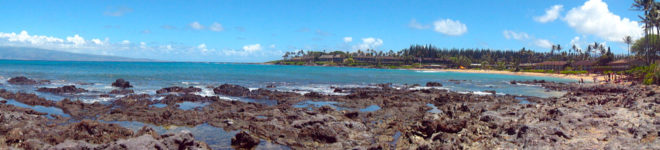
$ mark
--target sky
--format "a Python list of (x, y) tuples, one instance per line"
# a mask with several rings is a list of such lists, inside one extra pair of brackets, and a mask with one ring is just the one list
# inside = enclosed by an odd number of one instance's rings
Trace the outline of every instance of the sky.
[(588, 43), (598, 42), (610, 47), (615, 54), (627, 53), (627, 45), (621, 41), (626, 35), (637, 39), (644, 35), (638, 16), (641, 12), (631, 10), (632, 1), (616, 0), (555, 0), (551, 1), (525, 0), (499, 0), (495, 1), (473, 0), (358, 0), (300, 0), (278, 1), (267, 0), (179, 1), (154, 0), (134, 1), (67, 1), (2, 0), (0, 6), (0, 46), (30, 47), (69, 52), (174, 61), (231, 62), (262, 62), (280, 59), (284, 52), (301, 50), (352, 51), (371, 49), (379, 51), (400, 50), (414, 44), (431, 44), (440, 48), (476, 48), (510, 50), (525, 48), (547, 53), (553, 44), (559, 44), (566, 50), (574, 44), (584, 49)]

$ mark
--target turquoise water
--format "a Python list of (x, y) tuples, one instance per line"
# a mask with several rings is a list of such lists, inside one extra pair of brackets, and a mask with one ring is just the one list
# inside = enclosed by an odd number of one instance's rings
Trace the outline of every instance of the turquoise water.
[[(0, 60), (0, 88), (20, 91), (37, 93), (51, 99), (57, 100), (66, 97), (77, 99), (93, 101), (106, 101), (113, 98), (97, 98), (92, 95), (113, 90), (110, 84), (119, 77), (125, 79), (133, 84), (136, 93), (154, 94), (157, 89), (170, 86), (194, 86), (204, 88), (200, 95), (214, 95), (212, 90), (206, 86), (217, 86), (224, 83), (237, 84), (253, 89), (262, 88), (268, 85), (275, 85), (277, 90), (294, 91), (302, 93), (313, 91), (330, 94), (346, 94), (344, 93), (333, 93), (332, 87), (360, 87), (383, 83), (392, 83), (396, 86), (407, 84), (418, 84), (423, 85), (427, 82), (434, 81), (442, 83), (449, 90), (460, 92), (473, 92), (482, 95), (484, 90), (494, 90), (501, 94), (524, 95), (547, 97), (560, 95), (563, 93), (548, 92), (538, 87), (507, 84), (511, 80), (544, 80), (562, 82), (574, 82), (574, 80), (544, 77), (448, 72), (428, 72), (408, 70), (375, 69), (339, 67), (291, 66), (251, 64), (212, 63), (162, 62), (81, 62), (59, 61), (32, 61)], [(24, 76), (40, 80), (51, 80), (52, 84), (40, 85), (46, 87), (56, 87), (64, 85), (75, 85), (93, 91), (93, 92), (74, 95), (58, 95), (34, 92), (34, 86), (18, 86), (6, 84), (6, 80), (15, 76)], [(458, 80), (461, 82), (453, 82), (448, 80)]]
[[(53, 107), (40, 106), (38, 105), (32, 106), (16, 101), (11, 99), (9, 100), (5, 100), (8, 102), (5, 104), (9, 105), (13, 105), (17, 107), (28, 108), (32, 109), (38, 112), (45, 113), (47, 113), (46, 117), (51, 118), (53, 118), (49, 115), (53, 114), (54, 115), (59, 115), (63, 117), (69, 117), (71, 116), (65, 113), (59, 108)], [(4, 100), (6, 99), (0, 98), (0, 100)]]

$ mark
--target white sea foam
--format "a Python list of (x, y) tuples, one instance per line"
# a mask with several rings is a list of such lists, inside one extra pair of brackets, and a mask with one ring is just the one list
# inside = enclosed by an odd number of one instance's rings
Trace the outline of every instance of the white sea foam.
[[(477, 95), (491, 95), (493, 94), (489, 92), (477, 91), (460, 91), (456, 93), (465, 94), (471, 93)], [(507, 95), (504, 93), (496, 93), (496, 95)]]
[(418, 87), (412, 87), (407, 89), (410, 90), (417, 90), (432, 89), (436, 89), (445, 90), (449, 90), (449, 88), (443, 87), (432, 87), (420, 86), (416, 86)]
[(414, 72), (425, 73), (435, 73), (446, 72), (444, 71), (439, 71), (425, 70), (418, 70), (420, 71), (416, 71)]
[(376, 86), (355, 85), (345, 85), (325, 84), (309, 84), (311, 85), (293, 86), (284, 86), (278, 87), (279, 90), (293, 92), (298, 93), (302, 95), (312, 92), (316, 92), (321, 94), (332, 95), (348, 95), (348, 93), (334, 92), (335, 87), (336, 88), (351, 88), (370, 87), (374, 87)]
[(516, 85), (527, 86), (540, 87), (540, 85), (528, 84), (520, 83), (516, 83)]
[(88, 103), (103, 102), (109, 101), (115, 99), (111, 97), (99, 97), (97, 98), (87, 99), (83, 100), (83, 102)]
[(201, 91), (196, 93), (197, 95), (204, 96), (216, 96), (215, 91), (214, 93), (213, 89), (208, 88), (204, 86), (193, 86), (201, 89)]
[(222, 96), (218, 96), (220, 99), (233, 101), (238, 100), (238, 99), (230, 97)]

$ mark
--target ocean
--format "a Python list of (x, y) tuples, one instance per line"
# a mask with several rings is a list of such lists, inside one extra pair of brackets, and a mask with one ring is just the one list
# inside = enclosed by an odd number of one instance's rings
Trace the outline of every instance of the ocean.
[[(446, 89), (462, 93), (471, 92), (478, 94), (485, 94), (484, 90), (493, 90), (500, 94), (520, 95), (544, 97), (559, 96), (563, 94), (559, 92), (549, 92), (537, 86), (527, 85), (510, 85), (509, 80), (542, 80), (560, 82), (575, 82), (574, 80), (548, 77), (525, 76), (493, 74), (445, 72), (385, 69), (339, 67), (268, 65), (260, 64), (208, 63), (176, 62), (87, 62), (65, 61), (36, 61), (0, 60), (0, 88), (37, 94), (52, 100), (60, 100), (65, 97), (90, 102), (111, 100), (114, 98), (99, 98), (90, 94), (112, 91), (111, 83), (120, 78), (130, 81), (137, 93), (154, 94), (158, 89), (171, 86), (193, 86), (202, 88), (200, 95), (215, 95), (209, 86), (218, 86), (225, 83), (241, 85), (252, 89), (263, 88), (269, 85), (276, 85), (276, 90), (295, 91), (303, 94), (310, 91), (328, 94), (342, 94), (333, 92), (332, 87), (366, 87), (384, 83), (391, 83), (396, 87), (406, 85), (419, 84), (423, 86), (426, 82), (433, 81), (442, 83)], [(36, 92), (37, 87), (59, 87), (65, 85), (75, 85), (93, 92), (76, 95), (65, 96)], [(21, 86), (6, 84), (7, 79), (17, 76), (24, 76), (38, 80), (51, 80), (50, 84), (38, 86)]]

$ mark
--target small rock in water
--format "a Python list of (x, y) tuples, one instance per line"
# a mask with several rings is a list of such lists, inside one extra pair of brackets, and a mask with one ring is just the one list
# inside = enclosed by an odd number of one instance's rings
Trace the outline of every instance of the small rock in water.
[(9, 79), (7, 82), (11, 84), (18, 85), (30, 85), (37, 84), (37, 81), (33, 80), (23, 76), (18, 76), (20, 77), (14, 77)]
[(131, 82), (126, 81), (123, 79), (117, 79), (113, 84), (112, 82), (112, 86), (120, 88), (129, 88), (134, 87), (129, 83)]
[(427, 82), (426, 85), (428, 87), (442, 87), (443, 85), (441, 83), (437, 82)]
[(66, 86), (54, 88), (47, 88), (43, 87), (36, 90), (40, 92), (45, 92), (59, 94), (69, 93), (70, 94), (87, 92), (87, 90), (80, 88), (78, 88), (73, 85), (68, 85), (70, 86)]
[(201, 90), (202, 89), (191, 86), (187, 88), (179, 87), (177, 86), (175, 86), (173, 87), (162, 88), (162, 89), (156, 91), (157, 94), (170, 93), (183, 93), (187, 94), (190, 93), (201, 92)]
[(231, 145), (238, 149), (251, 149), (255, 147), (259, 144), (259, 139), (255, 137), (250, 135), (246, 132), (244, 131), (242, 131), (234, 136), (231, 140)]
[(231, 96), (245, 96), (249, 94), (250, 90), (247, 88), (237, 85), (228, 84), (224, 84), (214, 89), (213, 90), (215, 94), (221, 94)]

